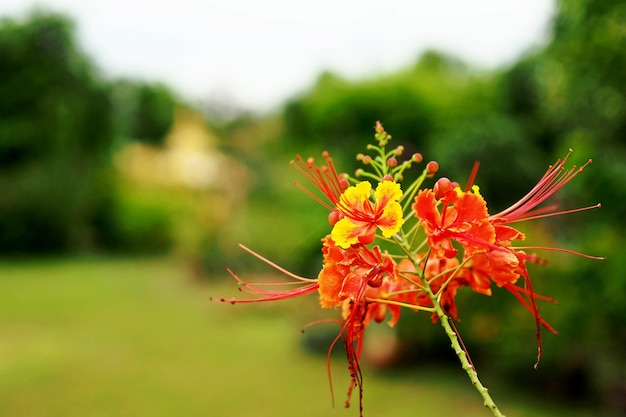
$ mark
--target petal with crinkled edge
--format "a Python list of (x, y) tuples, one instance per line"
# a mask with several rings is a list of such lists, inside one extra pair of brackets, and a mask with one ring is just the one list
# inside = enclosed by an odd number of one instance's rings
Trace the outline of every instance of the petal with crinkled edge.
[(391, 201), (399, 201), (402, 196), (402, 191), (399, 184), (395, 182), (391, 181), (382, 181), (377, 187), (375, 193), (375, 198), (378, 206), (382, 206), (386, 204)]
[(379, 220), (377, 221), (377, 225), (381, 230), (384, 237), (389, 238), (400, 231), (403, 223), (403, 214), (401, 205), (397, 202), (394, 201), (387, 204), (383, 211), (383, 213)]

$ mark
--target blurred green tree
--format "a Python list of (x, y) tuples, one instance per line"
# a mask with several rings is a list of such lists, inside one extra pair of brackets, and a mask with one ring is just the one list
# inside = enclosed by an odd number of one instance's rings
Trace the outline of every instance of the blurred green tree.
[(156, 146), (162, 146), (174, 120), (173, 108), (178, 100), (167, 86), (160, 84), (149, 84), (139, 81), (123, 79), (113, 82), (111, 87), (112, 98), (114, 105), (114, 116), (119, 134), (124, 138)]
[(0, 20), (0, 252), (10, 253), (56, 252), (97, 247), (100, 243), (99, 235), (104, 223), (99, 221), (110, 207), (114, 191), (109, 179), (111, 158), (115, 144), (128, 138), (154, 143), (162, 141), (172, 117), (174, 98), (164, 87), (136, 84), (131, 86), (136, 92), (136, 104), (130, 113), (121, 115), (114, 106), (120, 104), (112, 94), (112, 86), (101, 78), (88, 56), (77, 47), (74, 37), (74, 25), (70, 19), (60, 14), (35, 11), (24, 21), (7, 18)]
[(0, 23), (0, 148), (0, 251), (9, 252), (65, 250), (79, 246), (90, 240), (88, 224), (98, 190), (100, 167), (108, 159), (113, 136), (111, 121), (111, 104), (106, 87), (98, 78), (88, 59), (76, 46), (72, 34), (74, 25), (62, 15), (34, 13), (26, 23), (4, 18)]

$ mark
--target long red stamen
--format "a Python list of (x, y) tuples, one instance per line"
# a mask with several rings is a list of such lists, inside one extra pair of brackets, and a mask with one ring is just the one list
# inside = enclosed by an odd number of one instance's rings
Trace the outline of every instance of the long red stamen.
[(480, 166), (480, 162), (476, 161), (473, 166), (471, 173), (466, 186), (465, 191), (470, 191), (474, 183), (474, 181), (477, 175), (478, 170)]
[(548, 330), (555, 334), (559, 333), (540, 315), (536, 301), (537, 298), (549, 300), (549, 298), (535, 294), (532, 285), (528, 272), (524, 266), (524, 271), (522, 275), (524, 279), (524, 288), (511, 284), (505, 284), (504, 287), (515, 296), (522, 305), (535, 317), (537, 334), (536, 335), (538, 352), (537, 361), (534, 366), (536, 370), (541, 359), (543, 352), (541, 334), (541, 327), (542, 325)]
[[(353, 302), (350, 315), (346, 321), (346, 325), (343, 334), (344, 346), (347, 354), (348, 366), (351, 378), (351, 382), (348, 389), (345, 405), (347, 409), (350, 405), (350, 401), (353, 390), (356, 387), (359, 391), (359, 400), (360, 416), (362, 416), (363, 410), (363, 379), (360, 367), (360, 357), (362, 349), (363, 338), (364, 332), (363, 321), (367, 312), (367, 305), (361, 301), (365, 291), (366, 285), (365, 280), (358, 293), (357, 300)], [(354, 331), (355, 324), (359, 326), (359, 331)]]
[(531, 246), (516, 246), (511, 249), (520, 250), (537, 250), (550, 251), (561, 252), (578, 256), (590, 259), (597, 260), (605, 260), (606, 258), (604, 257), (589, 255), (571, 250), (562, 248), (547, 247)]
[[(273, 301), (297, 297), (317, 292), (319, 285), (318, 281), (314, 279), (305, 278), (292, 273), (267, 259), (243, 245), (239, 244), (241, 248), (266, 263), (282, 273), (296, 280), (291, 282), (269, 282), (251, 283), (243, 280), (235, 273), (230, 268), (226, 268), (233, 278), (235, 278), (241, 286), (239, 290), (246, 293), (260, 297), (261, 298), (243, 299), (230, 299), (220, 298), (219, 301), (224, 302), (230, 302), (231, 304)], [(281, 290), (263, 288), (266, 287), (287, 286), (297, 285), (301, 287), (293, 289)]]
[(553, 211), (559, 206), (553, 205), (534, 210), (522, 215), (515, 219), (509, 222), (512, 223), (522, 221), (533, 220), (550, 217), (579, 212), (588, 210), (592, 209), (601, 208), (601, 204), (599, 203), (592, 206), (583, 207), (575, 209), (566, 210), (555, 212)]
[(295, 160), (291, 161), (291, 165), (293, 166), (319, 190), (324, 194), (330, 203), (330, 205), (308, 189), (297, 182), (296, 185), (322, 205), (330, 210), (334, 209), (343, 191), (347, 186), (347, 181), (338, 174), (334, 166), (332, 159), (325, 150), (322, 155), (328, 165), (319, 167), (315, 165), (313, 158), (309, 158), (305, 161), (298, 154)]
[(382, 213), (374, 213), (374, 210), (369, 200), (364, 201), (364, 205), (363, 209), (358, 208), (351, 204), (345, 202), (345, 200), (340, 200), (337, 204), (337, 208), (344, 214), (349, 218), (356, 221), (365, 222), (372, 222), (376, 220)]
[[(363, 379), (359, 364), (361, 355), (363, 334), (364, 332), (363, 321), (367, 312), (367, 305), (364, 301), (364, 295), (367, 288), (367, 280), (362, 280), (361, 285), (355, 297), (351, 302), (350, 313), (347, 319), (344, 320), (339, 333), (330, 345), (327, 354), (327, 369), (331, 394), (331, 398), (334, 406), (334, 391), (332, 381), (332, 375), (330, 365), (332, 352), (340, 339), (343, 339), (344, 345), (346, 351), (351, 381), (348, 390), (345, 406), (349, 408), (351, 393), (356, 386), (359, 390), (359, 395), (360, 415), (362, 415), (363, 409)], [(358, 326), (354, 326), (360, 322), (361, 326), (358, 331), (353, 330)], [(357, 346), (354, 346), (355, 342)]]
[[(227, 271), (241, 284), (240, 291), (260, 297), (261, 298), (241, 299), (233, 299), (220, 298), (219, 301), (224, 302), (228, 302), (232, 304), (274, 301), (298, 297), (304, 295), (317, 292), (319, 287), (317, 282), (305, 284), (301, 282), (288, 282), (284, 283), (278, 282), (274, 282), (254, 284), (244, 281), (240, 278), (231, 270), (227, 267)], [(278, 285), (301, 285), (301, 287), (287, 290), (274, 290), (263, 288), (263, 286), (276, 286)]]
[(292, 273), (289, 271), (283, 268), (271, 261), (242, 244), (237, 244), (240, 248), (251, 254), (265, 263), (284, 274), (299, 281), (308, 282), (317, 282), (316, 279), (305, 278)]
[(531, 190), (531, 191), (510, 207), (497, 214), (490, 216), (490, 220), (494, 220), (500, 218), (510, 222), (522, 219), (524, 215), (544, 201), (584, 170), (584, 168), (593, 161), (589, 159), (585, 164), (578, 168), (575, 166), (568, 170), (563, 168), (569, 156), (573, 151), (570, 149), (567, 155), (561, 160), (557, 160), (554, 165), (550, 167), (539, 181)]

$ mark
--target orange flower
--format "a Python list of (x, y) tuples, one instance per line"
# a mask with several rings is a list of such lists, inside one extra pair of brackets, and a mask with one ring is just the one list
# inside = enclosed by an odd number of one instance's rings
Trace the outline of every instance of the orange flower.
[[(346, 403), (348, 407), (352, 390), (358, 386), (361, 409), (363, 396), (362, 379), (359, 363), (360, 359), (364, 332), (371, 320), (378, 322), (384, 321), (389, 310), (391, 317), (389, 325), (394, 326), (400, 318), (400, 306), (387, 304), (380, 301), (389, 299), (389, 295), (399, 290), (405, 281), (397, 279), (397, 266), (390, 256), (381, 252), (379, 247), (369, 248), (361, 244), (344, 249), (336, 245), (330, 235), (322, 239), (323, 267), (316, 280), (305, 278), (295, 275), (242, 245), (240, 247), (274, 268), (292, 278), (294, 281), (284, 282), (251, 283), (241, 279), (232, 271), (228, 269), (232, 276), (239, 282), (241, 291), (256, 297), (245, 299), (230, 299), (220, 298), (221, 302), (242, 303), (273, 301), (297, 297), (318, 292), (321, 306), (326, 308), (333, 307), (341, 307), (343, 322), (339, 333), (328, 349), (328, 366), (330, 379), (330, 356), (337, 342), (343, 340), (348, 360), (351, 382)], [(282, 289), (283, 286), (295, 286), (294, 288)], [(400, 301), (401, 296), (395, 300)]]
[(403, 223), (402, 207), (398, 202), (403, 195), (399, 184), (392, 181), (383, 181), (378, 185), (374, 194), (375, 203), (370, 202), (371, 184), (365, 180), (355, 186), (350, 187), (343, 192), (337, 205), (338, 210), (344, 217), (335, 224), (332, 233), (333, 240), (341, 247), (345, 249), (354, 244), (369, 244), (374, 241), (377, 228), (381, 229), (383, 236), (389, 238), (399, 231)]
[(360, 248), (349, 248), (345, 250), (337, 246), (329, 235), (328, 236), (322, 239), (323, 245), (322, 249), (324, 256), (323, 267), (318, 276), (320, 300), (320, 305), (324, 308), (335, 307), (341, 305), (342, 301), (349, 297), (353, 300), (357, 298), (358, 288), (356, 291), (353, 287), (354, 283), (350, 284), (345, 282), (347, 280), (357, 278), (357, 287), (360, 283), (357, 275), (350, 272), (355, 268)]
[[(463, 280), (457, 275), (459, 263), (458, 259), (454, 258), (439, 257), (431, 255), (426, 261), (425, 278), (430, 281), (430, 285), (431, 291), (436, 294), (441, 290), (440, 303), (446, 314), (458, 321), (458, 317), (457, 308), (454, 300), (458, 289), (464, 285)], [(437, 315), (433, 312), (432, 319), (434, 323), (438, 319)]]
[[(489, 246), (495, 241), (495, 231), (493, 226), (489, 221), (486, 203), (478, 191), (477, 187), (474, 187), (474, 192), (461, 192), (458, 188), (449, 190), (438, 202), (435, 196), (435, 192), (429, 189), (421, 190), (416, 197), (413, 206), (415, 213), (426, 233), (431, 250), (437, 254), (449, 258), (455, 257), (458, 251), (452, 244), (452, 240), (459, 242), (467, 251), (474, 252)], [(440, 213), (437, 207), (440, 203), (443, 206)]]
[(396, 264), (389, 256), (383, 255), (378, 247), (370, 249), (361, 244), (352, 246), (345, 249), (337, 246), (330, 235), (323, 239), (324, 266), (318, 277), (320, 300), (321, 307), (332, 307), (341, 306), (344, 321), (338, 335), (331, 345), (328, 352), (328, 362), (332, 351), (337, 342), (342, 339), (346, 350), (351, 378), (351, 382), (346, 403), (348, 407), (352, 389), (358, 386), (361, 411), (363, 394), (361, 373), (359, 363), (363, 340), (363, 334), (371, 319), (381, 323), (385, 318), (387, 310), (391, 311), (392, 318), (389, 323), (393, 327), (399, 318), (400, 310), (399, 306), (390, 306), (373, 300), (382, 299), (391, 291), (397, 273)]
[[(537, 209), (537, 207), (584, 170), (591, 160), (580, 167), (564, 168), (571, 151), (564, 158), (556, 161), (529, 192), (517, 202), (501, 212), (488, 216), (488, 221), (494, 229), (495, 235), (493, 245), (488, 245), (485, 251), (465, 254), (472, 257), (465, 269), (465, 276), (474, 291), (489, 295), (492, 294), (487, 284), (489, 279), (512, 293), (525, 308), (532, 313), (536, 321), (538, 350), (538, 364), (542, 353), (542, 345), (540, 331), (541, 326), (556, 334), (556, 330), (544, 320), (539, 312), (536, 300), (555, 301), (550, 298), (535, 293), (526, 265), (527, 262), (541, 263), (537, 256), (526, 254), (522, 247), (512, 248), (512, 240), (525, 240), (524, 235), (516, 229), (506, 225), (510, 223), (576, 212), (599, 207), (599, 205), (564, 211), (556, 211), (556, 204)], [(570, 253), (595, 259), (601, 259), (559, 248), (528, 247), (524, 249), (555, 250)], [(516, 285), (519, 277), (523, 277), (523, 286)]]
[(472, 287), (475, 292), (491, 295), (491, 291), (485, 285), (483, 279), (479, 276), (488, 277), (500, 287), (506, 284), (515, 284), (518, 279), (522, 274), (524, 270), (523, 264), (526, 260), (525, 254), (520, 251), (516, 251), (511, 248), (512, 240), (522, 240), (526, 237), (520, 232), (512, 227), (502, 225), (492, 222), (495, 233), (495, 239), (492, 245), (489, 245), (485, 250), (474, 253), (466, 254), (465, 258), (471, 258), (466, 268), (469, 272), (468, 277)]
[(385, 280), (396, 276), (396, 264), (389, 256), (382, 254), (378, 246), (370, 249), (363, 245), (354, 246), (344, 249), (336, 245), (330, 235), (323, 239), (324, 266), (318, 276), (320, 299), (321, 306), (326, 308), (339, 306), (346, 300), (354, 302), (360, 302), (366, 294), (369, 288), (379, 288)]

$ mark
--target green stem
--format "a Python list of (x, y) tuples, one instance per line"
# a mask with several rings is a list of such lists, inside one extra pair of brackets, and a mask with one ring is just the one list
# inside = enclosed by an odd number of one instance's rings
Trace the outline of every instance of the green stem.
[[(474, 386), (484, 400), (484, 406), (490, 410), (495, 417), (506, 417), (500, 411), (494, 401), (489, 394), (488, 390), (481, 382), (475, 369), (471, 363), (465, 350), (462, 346), (456, 333), (450, 323), (449, 318), (443, 310), (436, 295), (432, 291), (429, 283), (424, 276), (423, 280), (425, 284), (420, 286), (427, 295), (433, 305), (433, 309), (451, 343), (452, 348), (456, 354), (463, 368), (469, 377)], [(405, 241), (401, 239), (397, 235), (392, 238), (398, 247), (402, 250), (413, 263), (418, 272), (420, 269), (420, 265), (413, 254)]]
[(476, 389), (484, 400), (484, 406), (490, 410), (495, 417), (505, 417), (498, 408), (494, 401), (489, 394), (488, 390), (481, 382), (475, 369), (470, 362), (466, 352), (460, 343), (456, 333), (449, 322), (450, 318), (446, 315), (429, 285), (425, 285), (424, 289), (434, 306), (434, 310), (437, 315), (442, 326), (446, 334), (450, 339), (452, 348), (461, 362), (462, 367), (465, 371)]

